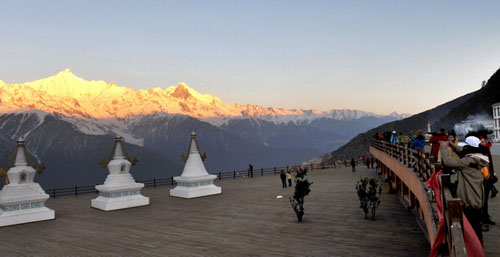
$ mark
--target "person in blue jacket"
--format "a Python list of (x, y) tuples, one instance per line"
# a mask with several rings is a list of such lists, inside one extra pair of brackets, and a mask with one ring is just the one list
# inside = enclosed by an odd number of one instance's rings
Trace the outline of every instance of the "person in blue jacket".
[(423, 135), (421, 130), (418, 130), (417, 135), (417, 137), (412, 141), (413, 149), (416, 150), (420, 150), (418, 149), (424, 150), (425, 142), (425, 137)]
[(399, 144), (399, 138), (397, 134), (396, 135), (396, 131), (393, 131), (391, 136), (390, 143), (393, 144)]

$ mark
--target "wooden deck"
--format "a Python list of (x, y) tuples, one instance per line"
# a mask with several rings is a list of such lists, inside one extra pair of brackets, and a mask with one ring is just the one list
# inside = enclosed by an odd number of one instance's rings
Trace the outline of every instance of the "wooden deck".
[[(217, 181), (223, 188), (223, 194), (190, 200), (169, 197), (169, 187), (148, 188), (142, 192), (152, 200), (150, 206), (110, 212), (105, 212), (90, 208), (90, 199), (95, 198), (95, 194), (62, 197), (48, 200), (47, 206), (56, 210), (56, 220), (0, 228), (0, 256), (7, 256), (428, 256), (429, 247), (413, 216), (406, 212), (395, 195), (384, 192), (376, 221), (365, 220), (354, 189), (356, 181), (362, 176), (376, 176), (374, 171), (359, 167), (355, 174), (348, 168), (332, 170), (315, 170), (309, 175), (313, 182), (311, 195), (306, 198), (304, 222), (298, 223), (287, 198), (294, 192), (292, 188), (282, 189), (279, 176), (272, 176)], [(493, 235), (499, 235), (499, 230), (494, 226), (485, 239), (488, 245)], [(494, 207), (496, 220), (500, 220), (497, 214), (500, 208), (496, 197)], [(276, 195), (283, 195), (283, 199), (276, 199)]]

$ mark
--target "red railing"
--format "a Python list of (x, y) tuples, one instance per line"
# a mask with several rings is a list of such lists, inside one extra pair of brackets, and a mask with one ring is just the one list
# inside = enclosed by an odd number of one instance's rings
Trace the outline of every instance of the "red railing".
[(410, 148), (406, 145), (396, 144), (391, 144), (387, 142), (376, 140), (371, 140), (370, 145), (370, 152), (377, 157), (378, 162), (383, 175), (387, 179), (390, 189), (399, 193), (404, 200), (408, 200), (410, 209), (414, 209), (417, 215), (425, 224), (427, 229), (423, 230), (425, 231), (432, 247), (436, 234), (436, 229), (439, 225), (439, 220), (436, 211), (435, 197), (440, 197), (443, 204), (443, 221), (445, 225), (446, 243), (448, 252), (442, 253), (442, 255), (457, 256), (467, 256), (464, 240), (462, 218), (462, 201), (458, 198), (453, 197), (450, 188), (450, 179), (449, 175), (439, 175), (440, 195), (436, 196), (425, 184), (434, 172), (441, 170), (441, 164), (435, 162), (434, 157), (421, 150), (417, 151)]

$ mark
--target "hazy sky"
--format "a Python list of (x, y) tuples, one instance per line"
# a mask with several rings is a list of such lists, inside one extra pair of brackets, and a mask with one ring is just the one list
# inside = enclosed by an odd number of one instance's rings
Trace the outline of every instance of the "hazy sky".
[(0, 79), (8, 83), (18, 83), (43, 78), (69, 68), (77, 75), (88, 80), (115, 81), (118, 85), (140, 89), (158, 87), (164, 88), (182, 81), (201, 92), (218, 96), (226, 103), (255, 104), (278, 107), (315, 109), (352, 108), (385, 114), (395, 110), (408, 113), (417, 113), (477, 89), (500, 67), (500, 1), (269, 1), (186, 1), (0, 1)]

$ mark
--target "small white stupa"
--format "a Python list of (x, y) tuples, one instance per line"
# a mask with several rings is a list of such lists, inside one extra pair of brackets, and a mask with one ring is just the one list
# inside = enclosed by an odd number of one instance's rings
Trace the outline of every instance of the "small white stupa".
[[(113, 155), (112, 159), (107, 165), (110, 174), (107, 177), (103, 185), (97, 185), (95, 189), (99, 191), (99, 196), (95, 199), (91, 199), (91, 205), (92, 207), (106, 211), (149, 205), (149, 198), (141, 195), (141, 191), (144, 186), (144, 183), (136, 183), (134, 179), (129, 172), (132, 165), (125, 150), (121, 137), (116, 137), (115, 144), (112, 154)], [(131, 160), (135, 163), (136, 160)], [(103, 166), (107, 164), (105, 162)]]
[(37, 167), (37, 171), (27, 163), (24, 141), (21, 138), (17, 143), (15, 157), (15, 161), (13, 167), (7, 168), (7, 172), (3, 171), (3, 175), (7, 176), (6, 184), (0, 192), (0, 226), (5, 226), (47, 220), (55, 219), (55, 214), (54, 210), (45, 207), (45, 201), (50, 197), (44, 191), (38, 183), (34, 182), (34, 178), (37, 172), (43, 171), (43, 164)]
[(216, 175), (209, 175), (205, 168), (197, 143), (195, 132), (192, 132), (186, 163), (181, 176), (173, 177), (177, 184), (175, 188), (170, 190), (170, 195), (172, 196), (184, 198), (192, 198), (217, 194), (221, 194), (221, 187), (215, 186), (214, 181), (217, 177)]

